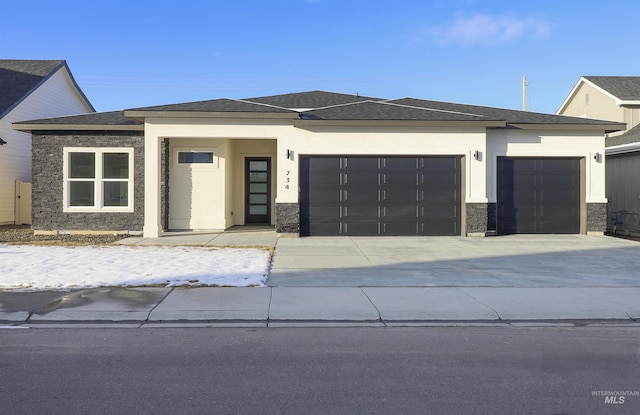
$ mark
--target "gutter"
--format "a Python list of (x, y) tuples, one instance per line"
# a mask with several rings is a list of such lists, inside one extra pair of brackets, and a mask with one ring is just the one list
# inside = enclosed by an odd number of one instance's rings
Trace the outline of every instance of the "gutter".
[(624, 144), (605, 148), (605, 155), (612, 155), (636, 152), (640, 151), (640, 142), (633, 142), (635, 143)]

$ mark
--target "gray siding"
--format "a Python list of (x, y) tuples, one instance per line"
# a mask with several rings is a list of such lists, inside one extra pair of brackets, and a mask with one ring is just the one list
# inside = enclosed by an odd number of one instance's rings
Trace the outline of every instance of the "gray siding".
[[(33, 221), (32, 226), (33, 230), (60, 231), (142, 231), (144, 206), (144, 136), (142, 132), (34, 132), (32, 139), (32, 207)], [(64, 147), (121, 147), (134, 148), (134, 213), (71, 213), (63, 212), (63, 151)]]
[(606, 194), (609, 202), (607, 220), (607, 230), (619, 232), (625, 234), (640, 234), (640, 152), (626, 154), (612, 155), (607, 156), (606, 161)]

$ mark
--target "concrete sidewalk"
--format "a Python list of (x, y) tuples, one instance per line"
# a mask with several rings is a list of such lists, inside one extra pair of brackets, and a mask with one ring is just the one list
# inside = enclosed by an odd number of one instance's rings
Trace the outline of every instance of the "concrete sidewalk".
[(511, 324), (547, 324), (551, 323), (575, 325), (614, 323), (640, 326), (636, 321), (640, 318), (640, 288), (511, 288), (465, 287), (262, 287), (258, 288), (113, 288), (89, 289), (66, 293), (57, 292), (38, 293), (39, 303), (35, 303), (33, 293), (21, 293), (25, 296), (31, 295), (28, 302), (33, 309), (27, 309), (16, 293), (0, 293), (0, 322), (4, 325), (31, 327), (91, 326), (96, 324), (117, 327), (229, 326), (274, 327), (282, 326), (345, 325), (395, 326), (410, 325)]

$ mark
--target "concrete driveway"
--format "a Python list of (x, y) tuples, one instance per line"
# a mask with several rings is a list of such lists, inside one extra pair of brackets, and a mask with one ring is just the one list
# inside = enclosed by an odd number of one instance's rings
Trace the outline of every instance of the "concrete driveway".
[(272, 268), (267, 284), (274, 287), (503, 287), (535, 288), (617, 287), (640, 287), (640, 243), (623, 239), (603, 236), (563, 235), (513, 235), (507, 236), (480, 238), (446, 237), (332, 237), (278, 238)]

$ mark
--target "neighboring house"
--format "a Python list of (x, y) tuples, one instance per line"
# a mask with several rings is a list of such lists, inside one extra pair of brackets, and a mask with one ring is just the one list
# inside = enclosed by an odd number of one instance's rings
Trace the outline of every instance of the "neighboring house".
[(95, 111), (74, 80), (65, 61), (61, 60), (0, 60), (0, 224), (27, 223), (31, 223), (31, 218), (24, 215), (16, 219), (17, 197), (16, 181), (31, 182), (31, 135), (12, 129), (12, 123), (21, 120), (91, 112)]
[(607, 230), (623, 234), (640, 235), (640, 163), (640, 77), (618, 76), (587, 76), (580, 79), (558, 111), (562, 115), (582, 116), (621, 122), (627, 124), (627, 131), (609, 134), (605, 142), (606, 150), (606, 193), (608, 201), (608, 211)]
[(157, 237), (167, 230), (223, 230), (236, 225), (275, 225), (276, 232), (306, 235), (472, 235), (524, 233), (602, 234), (605, 228), (606, 202), (604, 191), (603, 134), (625, 128), (622, 123), (407, 98), (392, 100), (316, 91), (237, 100), (223, 99), (14, 123), (14, 129), (32, 132), (34, 165), (33, 187), (34, 229), (38, 232), (78, 231), (141, 232), (148, 237)]

